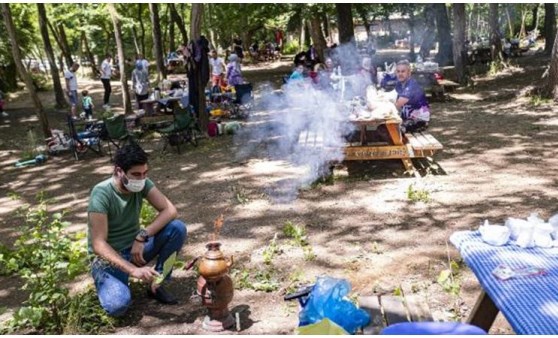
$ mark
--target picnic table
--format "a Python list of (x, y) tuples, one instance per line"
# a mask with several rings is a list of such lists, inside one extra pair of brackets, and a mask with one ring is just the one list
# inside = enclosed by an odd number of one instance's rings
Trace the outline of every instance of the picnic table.
[[(344, 150), (344, 160), (348, 161), (357, 160), (373, 160), (400, 159), (405, 167), (407, 171), (417, 174), (411, 159), (416, 158), (424, 158), (432, 155), (439, 150), (443, 149), (443, 145), (429, 133), (425, 132), (418, 132), (402, 134), (400, 130), (401, 120), (398, 116), (386, 116), (382, 117), (374, 117), (364, 120), (356, 120), (351, 122), (357, 127), (360, 137), (360, 141), (356, 144), (352, 143), (346, 146)], [(368, 137), (370, 133), (378, 130), (378, 127), (383, 125), (387, 128), (388, 138), (385, 142), (369, 142)]]
[[(483, 242), (479, 231), (461, 231), (453, 234), (450, 238), (451, 243), (458, 249), (465, 262), (476, 276), (483, 290), (467, 322), (484, 329), (488, 332), (497, 314), (501, 312), (517, 334), (537, 335), (542, 334), (558, 334), (558, 248), (534, 248), (524, 249), (511, 244), (500, 246), (493, 246)], [(505, 264), (517, 268), (529, 265), (545, 269), (548, 274), (535, 276), (514, 278), (503, 281), (496, 278), (491, 272), (500, 264)]]
[(178, 108), (179, 103), (182, 101), (183, 97), (175, 97), (171, 96), (166, 98), (155, 99), (151, 98), (140, 101), (140, 106), (143, 107), (147, 115), (151, 115), (157, 112), (163, 111), (167, 108), (171, 108), (174, 112), (174, 109)]

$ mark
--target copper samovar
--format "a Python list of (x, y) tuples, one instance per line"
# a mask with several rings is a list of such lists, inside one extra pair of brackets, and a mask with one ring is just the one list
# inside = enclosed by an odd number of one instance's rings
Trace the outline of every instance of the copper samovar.
[(202, 326), (205, 330), (216, 332), (222, 331), (234, 325), (234, 320), (228, 309), (228, 304), (232, 301), (234, 289), (232, 280), (228, 274), (229, 269), (233, 263), (233, 257), (226, 258), (220, 250), (221, 243), (217, 242), (210, 242), (206, 245), (207, 251), (200, 259), (198, 265), (200, 276), (197, 282), (197, 293), (201, 298), (202, 304), (209, 310), (209, 314), (204, 318)]

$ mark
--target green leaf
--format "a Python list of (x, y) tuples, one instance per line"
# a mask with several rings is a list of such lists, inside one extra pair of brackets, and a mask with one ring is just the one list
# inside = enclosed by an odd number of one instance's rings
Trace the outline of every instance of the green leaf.
[(156, 278), (155, 282), (158, 284), (161, 284), (171, 271), (175, 262), (177, 254), (175, 251), (164, 263), (163, 268), (163, 272), (160, 276)]
[(447, 269), (442, 271), (441, 272), (438, 278), (437, 282), (440, 284), (442, 284), (446, 281), (447, 281), (451, 274), (451, 270)]

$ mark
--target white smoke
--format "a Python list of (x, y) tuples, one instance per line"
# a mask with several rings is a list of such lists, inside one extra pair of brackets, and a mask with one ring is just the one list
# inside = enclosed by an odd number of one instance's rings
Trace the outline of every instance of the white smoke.
[(269, 84), (262, 85), (256, 90), (262, 94), (255, 110), (266, 113), (257, 113), (250, 117), (249, 126), (240, 132), (235, 139), (238, 149), (236, 156), (236, 161), (243, 161), (253, 154), (263, 152), (270, 160), (283, 160), (298, 171), (296, 176), (280, 180), (266, 191), (273, 201), (280, 203), (290, 202), (296, 198), (300, 188), (311, 184), (319, 178), (330, 173), (330, 166), (336, 162), (341, 162), (344, 157), (344, 148), (347, 144), (347, 138), (356, 128), (349, 122), (350, 106), (349, 102), (355, 95), (366, 96), (355, 88), (367, 88), (358, 82), (357, 73), (361, 64), (361, 59), (353, 45), (337, 47), (332, 57), (341, 70), (341, 82), (337, 86), (337, 90), (325, 90), (314, 85), (309, 77), (297, 82), (291, 82), (283, 87), (281, 91), (274, 90)]

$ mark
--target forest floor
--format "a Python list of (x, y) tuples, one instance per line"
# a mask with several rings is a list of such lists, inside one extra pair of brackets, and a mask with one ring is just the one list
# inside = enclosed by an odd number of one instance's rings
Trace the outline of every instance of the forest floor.
[[(178, 208), (180, 218), (188, 224), (188, 241), (180, 253), (185, 261), (202, 254), (213, 230), (213, 221), (222, 213), (226, 221), (219, 236), (224, 254), (234, 256), (233, 274), (237, 283), (243, 275), (264, 284), (279, 284), (274, 292), (257, 291), (237, 285), (230, 309), (241, 318), (241, 334), (291, 334), (297, 325), (297, 303), (283, 301), (284, 294), (295, 286), (313, 281), (316, 276), (327, 275), (350, 280), (353, 294), (365, 295), (380, 292), (392, 292), (399, 288), (416, 293), (430, 308), (436, 320), (458, 320), (468, 316), (480, 291), (480, 286), (471, 271), (462, 262), (457, 276), (460, 287), (459, 295), (448, 294), (436, 281), (441, 271), (448, 268), (448, 260), (461, 261), (458, 253), (447, 240), (454, 231), (477, 229), (484, 219), (500, 224), (508, 217), (526, 218), (532, 211), (547, 219), (558, 211), (558, 183), (553, 170), (558, 164), (558, 107), (551, 103), (534, 101), (520, 95), (526, 87), (539, 83), (548, 58), (533, 54), (514, 59), (516, 66), (493, 76), (477, 76), (473, 87), (456, 89), (445, 102), (432, 102), (432, 122), (429, 130), (445, 147), (434, 158), (446, 174), (429, 174), (419, 179), (405, 175), (400, 161), (383, 161), (343, 164), (335, 168), (333, 184), (316, 184), (301, 190), (293, 202), (275, 204), (269, 195), (270, 188), (294, 175), (280, 159), (270, 157), (265, 143), (257, 145), (245, 160), (239, 162), (236, 155), (242, 146), (231, 135), (202, 140), (197, 149), (187, 145), (179, 156), (174, 149), (161, 154), (159, 140), (141, 142), (150, 154), (150, 177)], [(13, 94), (6, 105), (10, 117), (0, 120), (0, 243), (7, 245), (14, 242), (21, 219), (14, 214), (23, 203), (33, 203), (36, 194), (42, 190), (51, 198), (53, 210), (66, 210), (72, 231), (85, 231), (89, 190), (112, 173), (110, 158), (88, 154), (78, 162), (68, 153), (50, 158), (46, 164), (37, 167), (15, 168), (14, 164), (21, 155), (27, 128), (33, 126), (40, 132), (30, 99)], [(174, 273), (168, 288), (179, 297), (180, 303), (174, 306), (161, 306), (134, 287), (134, 303), (129, 313), (116, 328), (115, 334), (206, 334), (201, 325), (206, 310), (191, 298), (196, 288), (196, 272), (179, 270)], [(292, 63), (286, 61), (244, 68), (245, 77), (253, 83), (268, 82), (277, 89), (283, 76), (290, 72)], [(0, 320), (9, 316), (28, 296), (19, 288), (22, 282), (14, 277), (0, 277), (0, 303), (7, 308)], [(315, 256), (311, 258), (283, 235), (283, 228), (288, 221), (306, 226), (308, 244)], [(66, 131), (63, 112), (52, 109), (52, 92), (41, 92), (41, 98), (52, 126)], [(430, 202), (414, 202), (407, 197), (407, 190), (412, 183), (428, 192)], [(80, 89), (87, 87), (100, 107), (103, 88), (100, 82), (79, 80)], [(276, 234), (278, 251), (267, 266), (262, 255)], [(509, 325), (500, 314), (490, 333), (513, 333)], [(119, 88), (114, 81), (113, 105), (118, 106), (121, 99)], [(80, 290), (93, 282), (88, 275), (74, 285)], [(255, 115), (268, 116), (274, 111), (258, 111)]]

